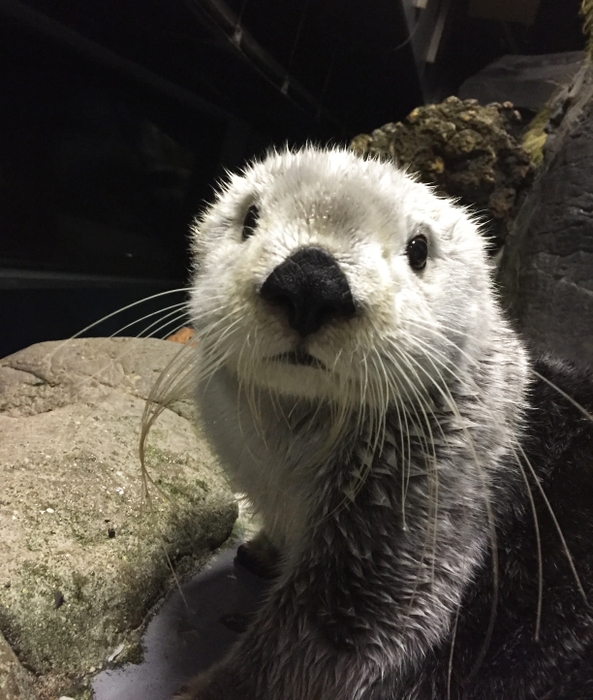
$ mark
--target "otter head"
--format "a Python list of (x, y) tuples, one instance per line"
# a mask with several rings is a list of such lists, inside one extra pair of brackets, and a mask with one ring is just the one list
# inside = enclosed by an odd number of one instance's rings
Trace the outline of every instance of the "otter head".
[(465, 210), (438, 196), (390, 163), (361, 159), (347, 150), (306, 148), (302, 151), (274, 153), (231, 178), (195, 226), (193, 242), (196, 264), (191, 307), (206, 373), (224, 367), (243, 385), (253, 385), (295, 398), (319, 399), (352, 405), (386, 405), (396, 396), (414, 397), (473, 356), (487, 340), (496, 315), (483, 241)]

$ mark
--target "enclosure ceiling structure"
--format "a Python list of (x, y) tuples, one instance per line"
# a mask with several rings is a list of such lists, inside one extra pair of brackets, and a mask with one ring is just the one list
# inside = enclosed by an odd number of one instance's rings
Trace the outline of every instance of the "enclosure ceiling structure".
[[(199, 21), (208, 27), (222, 34), (232, 47), (261, 75), (297, 107), (311, 113), (317, 117), (322, 116), (343, 130), (345, 125), (317, 98), (289, 73), (290, 68), (282, 65), (263, 47), (257, 42), (249, 31), (241, 24), (241, 14), (237, 14), (221, 0), (186, 0), (186, 5)], [(302, 19), (295, 36), (292, 52), (293, 55), (302, 25)], [(328, 67), (325, 82), (326, 86), (331, 73), (333, 61)]]

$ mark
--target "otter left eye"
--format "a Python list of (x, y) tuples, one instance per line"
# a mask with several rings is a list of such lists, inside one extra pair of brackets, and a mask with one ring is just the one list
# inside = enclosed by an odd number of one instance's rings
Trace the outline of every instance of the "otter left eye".
[(252, 204), (248, 209), (244, 217), (242, 229), (242, 236), (243, 240), (245, 240), (254, 234), (257, 227), (259, 216), (259, 210), (256, 205)]
[(424, 235), (420, 234), (411, 239), (407, 245), (406, 252), (410, 266), (415, 270), (421, 271), (426, 265), (428, 254), (428, 245), (426, 237)]

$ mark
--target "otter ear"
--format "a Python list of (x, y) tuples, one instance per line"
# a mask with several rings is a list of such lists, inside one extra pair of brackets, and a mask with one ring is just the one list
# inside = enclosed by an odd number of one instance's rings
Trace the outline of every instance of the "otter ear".
[(257, 228), (259, 217), (259, 207), (255, 204), (251, 204), (248, 208), (244, 216), (242, 226), (242, 240), (246, 240), (254, 234)]

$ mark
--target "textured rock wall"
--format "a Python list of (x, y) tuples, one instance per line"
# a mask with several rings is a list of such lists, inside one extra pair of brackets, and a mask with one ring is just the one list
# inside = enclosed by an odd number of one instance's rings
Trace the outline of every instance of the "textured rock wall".
[(518, 214), (506, 243), (500, 273), (504, 301), (526, 337), (535, 343), (550, 348), (559, 354), (593, 366), (593, 74), (590, 65), (585, 65), (573, 84), (559, 95), (551, 109), (552, 118), (544, 152), (544, 163)]

